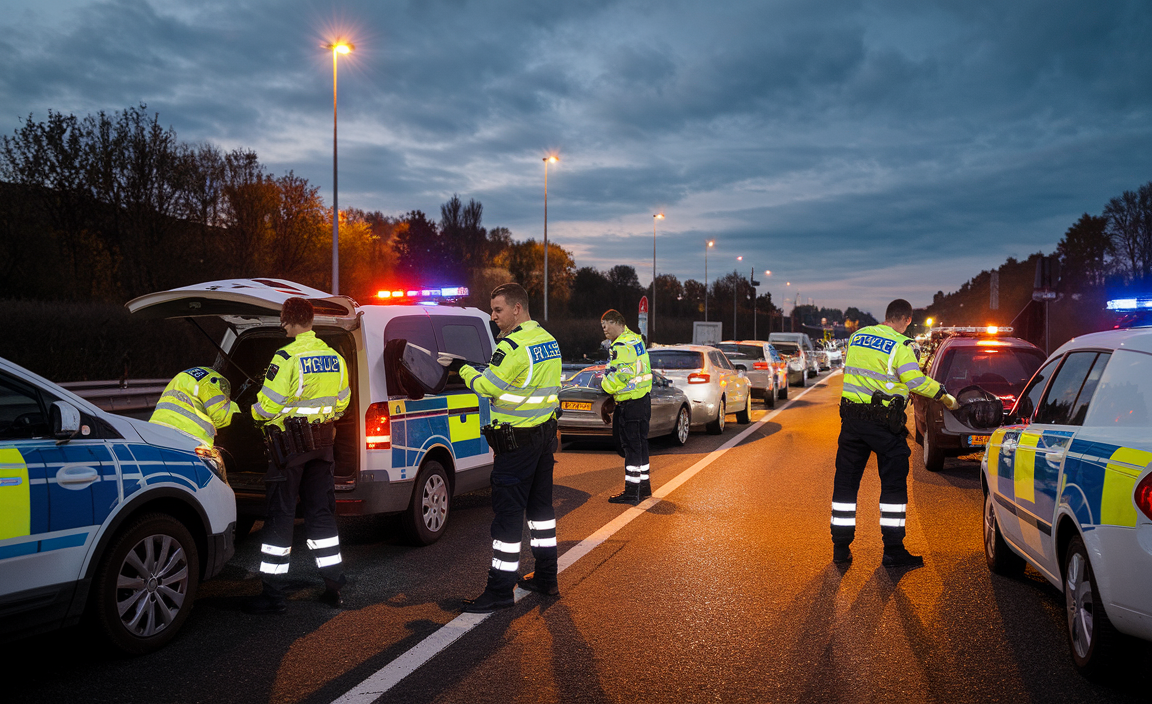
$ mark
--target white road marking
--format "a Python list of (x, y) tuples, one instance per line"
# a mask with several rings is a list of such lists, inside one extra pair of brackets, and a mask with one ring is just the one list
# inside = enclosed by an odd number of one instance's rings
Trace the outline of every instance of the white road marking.
[[(333, 704), (369, 704), (379, 698), (402, 680), (485, 620), (492, 614), (463, 613), (392, 661), (333, 702)], [(837, 370), (788, 401), (785, 405), (769, 413), (702, 459), (654, 491), (652, 496), (637, 506), (630, 508), (559, 557), (558, 572), (562, 572), (600, 545), (629, 523), (718, 459), (755, 431), (809, 392), (823, 385), (842, 370)], [(517, 602), (530, 593), (517, 587), (513, 596)]]

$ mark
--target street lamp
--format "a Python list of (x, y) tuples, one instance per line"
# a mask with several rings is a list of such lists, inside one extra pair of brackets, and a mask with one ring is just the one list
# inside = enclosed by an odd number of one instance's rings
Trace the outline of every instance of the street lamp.
[(648, 337), (649, 343), (652, 341), (654, 332), (654, 314), (656, 294), (656, 221), (661, 220), (665, 217), (663, 213), (653, 214), (653, 269), (652, 292), (652, 299), (649, 306)]
[(705, 289), (704, 294), (705, 312), (705, 322), (708, 322), (708, 283), (707, 260), (708, 250), (714, 246), (714, 241), (710, 240), (706, 242), (705, 255)]
[(544, 256), (543, 317), (544, 321), (548, 321), (548, 247), (547, 224), (547, 190), (548, 168), (548, 163), (556, 163), (560, 160), (555, 156), (551, 155), (543, 158), (544, 166)]
[[(758, 287), (759, 283), (752, 278), (751, 283), (753, 287), (753, 299), (754, 321), (754, 328), (753, 339), (758, 339), (757, 324), (758, 302)], [(771, 276), (771, 270), (767, 270), (763, 273), (767, 276)], [(771, 333), (771, 313), (770, 315), (770, 331)], [(754, 269), (752, 273), (754, 274)]]
[(337, 61), (339, 55), (351, 53), (355, 48), (353, 44), (340, 40), (326, 46), (326, 50), (332, 50), (333, 62), (333, 207), (332, 248), (332, 295), (339, 294), (339, 224), (337, 166)]
[[(736, 275), (733, 280), (734, 290), (734, 304), (733, 327), (733, 338), (734, 340), (738, 338), (737, 331), (738, 289), (738, 284), (739, 274), (738, 276), (738, 270), (734, 272)], [(740, 263), (743, 259), (742, 255), (737, 257), (737, 261)]]

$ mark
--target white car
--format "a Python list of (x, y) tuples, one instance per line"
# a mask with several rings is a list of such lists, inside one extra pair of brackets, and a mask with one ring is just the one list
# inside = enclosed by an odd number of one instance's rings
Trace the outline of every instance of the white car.
[(705, 424), (709, 434), (723, 433), (727, 413), (735, 413), (737, 422), (741, 424), (750, 423), (751, 397), (750, 384), (743, 372), (737, 371), (722, 351), (714, 347), (698, 345), (674, 345), (648, 349), (651, 367), (660, 372), (685, 393), (691, 404), (691, 419), (693, 425)]
[[(432, 352), (448, 352), (473, 362), (487, 363), (495, 346), (487, 313), (451, 303), (468, 292), (463, 288), (399, 289), (382, 292), (375, 305), (359, 305), (355, 301), (280, 279), (215, 281), (142, 296), (126, 304), (133, 316), (152, 318), (217, 317), (227, 325), (215, 366), (240, 390), (248, 376), (257, 382), (235, 400), (247, 407), (277, 349), (288, 342), (278, 323), (281, 306), (289, 297), (303, 297), (314, 303), (316, 335), (340, 353), (349, 365), (351, 404), (337, 423), (335, 454), (335, 501), (336, 515), (403, 514), (402, 526), (410, 543), (424, 546), (439, 539), (447, 527), (452, 496), (489, 487), (493, 455), (479, 428), (490, 422), (489, 400), (472, 393), (454, 372), (440, 395), (424, 395), (420, 389), (407, 387), (399, 363), (402, 339)], [(240, 514), (237, 535), (245, 535), (264, 510), (264, 474), (268, 465), (263, 438), (245, 411), (219, 432), (216, 445), (225, 448), (230, 482), (236, 491)]]
[(985, 496), (983, 529), (987, 564), (998, 574), (1019, 575), (1027, 562), (1064, 593), (1070, 647), (1076, 666), (1088, 676), (1100, 674), (1114, 658), (1109, 653), (1124, 649), (1121, 633), (1152, 641), (1152, 328), (1106, 331), (1072, 339), (1048, 358), (1024, 388), (1008, 418), (1009, 425), (1000, 428), (990, 437), (982, 464), (982, 483)]
[(80, 397), (0, 357), (0, 641), (79, 623), (87, 615), (117, 648), (136, 655), (156, 650), (173, 638), (190, 613), (199, 582), (217, 574), (232, 555), (236, 515), (234, 494), (226, 483), (218, 456), (186, 433), (105, 412)]
[(788, 365), (771, 344), (765, 341), (753, 340), (725, 341), (716, 345), (738, 370), (743, 370), (750, 383), (753, 395), (758, 395), (769, 409), (775, 408), (777, 399), (788, 399), (789, 377)]

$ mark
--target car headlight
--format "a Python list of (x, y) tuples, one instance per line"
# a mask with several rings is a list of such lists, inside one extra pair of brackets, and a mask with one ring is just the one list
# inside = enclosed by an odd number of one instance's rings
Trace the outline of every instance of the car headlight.
[(196, 453), (203, 463), (219, 478), (226, 484), (228, 483), (225, 465), (222, 455), (218, 448), (201, 445), (196, 448)]

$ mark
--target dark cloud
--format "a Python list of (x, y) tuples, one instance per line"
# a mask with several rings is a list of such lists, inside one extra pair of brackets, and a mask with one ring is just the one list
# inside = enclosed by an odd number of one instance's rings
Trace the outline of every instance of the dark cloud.
[(587, 265), (631, 264), (650, 272), (652, 212), (667, 210), (658, 238), (660, 270), (703, 279), (701, 242), (713, 236), (717, 272), (745, 253), (793, 284), (827, 305), (879, 308), (897, 292), (920, 304), (1006, 258), (1051, 248), (1081, 212), (1099, 212), (1109, 197), (1152, 179), (1149, 172), (1152, 9), (1144, 0), (1063, 1), (925, 0), (806, 0), (709, 3), (636, 0), (550, 3), (504, 0), (353, 0), (338, 11), (309, 0), (246, 0), (187, 4), (166, 0), (8, 0), (16, 4), (0, 23), (0, 100), (10, 133), (28, 113), (111, 111), (144, 102), (186, 140), (253, 148), (277, 174), (291, 170), (329, 191), (331, 180), (331, 58), (322, 47), (336, 29), (347, 28), (358, 50), (340, 64), (341, 204), (397, 214), (415, 208), (433, 215), (452, 192), (484, 202), (486, 224), (510, 226), (519, 238), (542, 233), (542, 155), (558, 150), (563, 161), (550, 172), (549, 233)]

